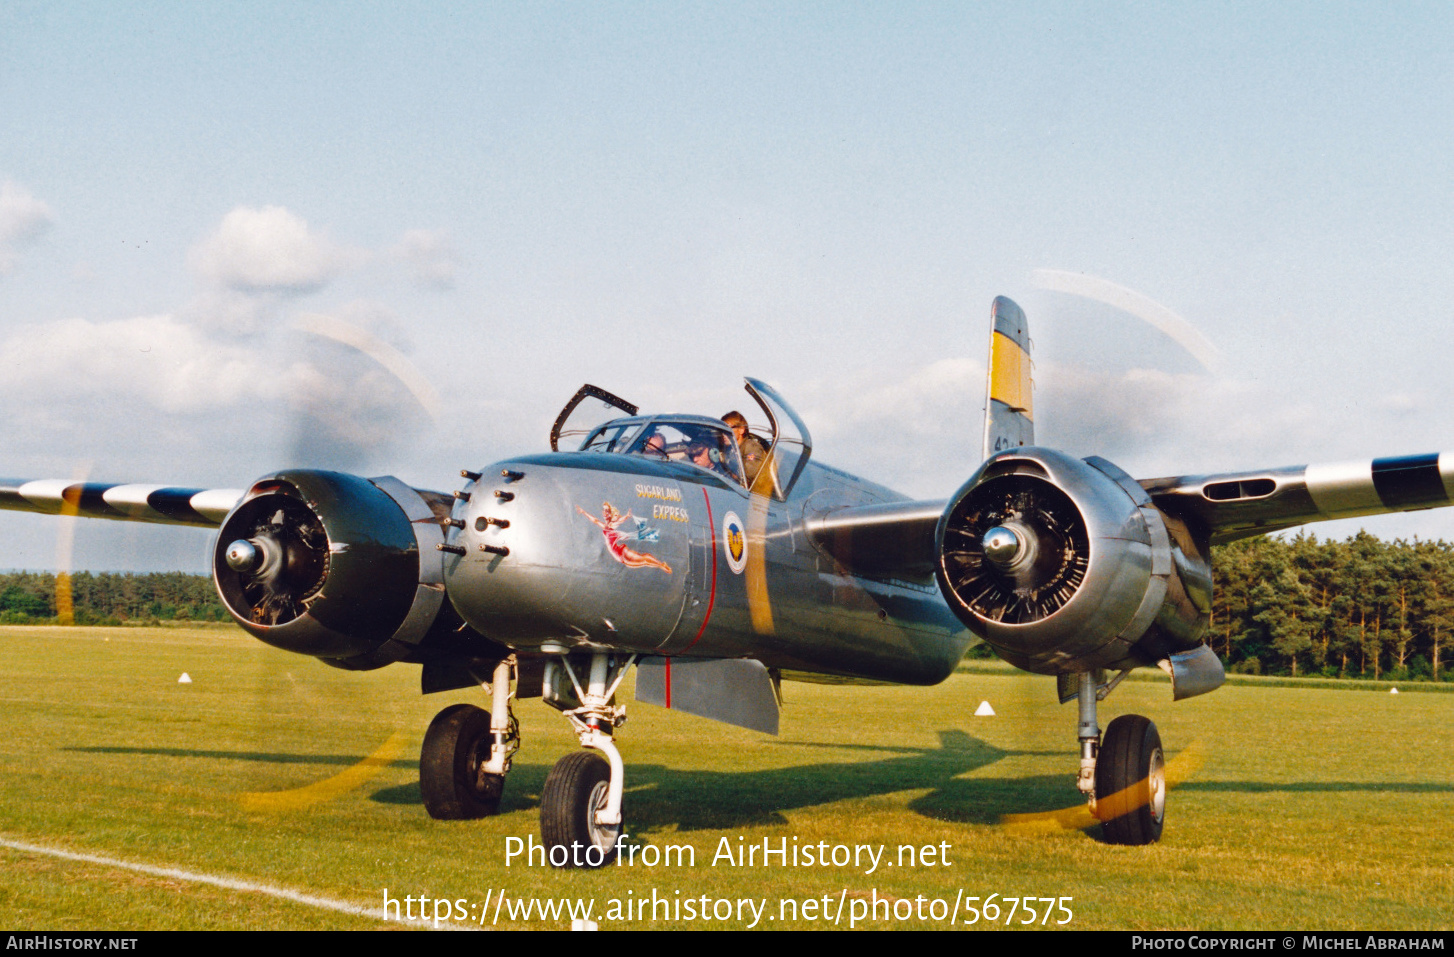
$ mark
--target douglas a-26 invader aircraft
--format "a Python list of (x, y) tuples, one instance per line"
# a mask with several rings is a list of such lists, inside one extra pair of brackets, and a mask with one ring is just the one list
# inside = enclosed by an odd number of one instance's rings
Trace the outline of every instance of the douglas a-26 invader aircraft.
[[(765, 423), (761, 438), (703, 416), (648, 414), (594, 386), (583, 387), (554, 423), (549, 450), (461, 473), (468, 482), (452, 495), (412, 488), (397, 480), (295, 468), (260, 478), (244, 491), (40, 481), (0, 481), (0, 508), (219, 528), (213, 563), (216, 589), (240, 626), (266, 643), (346, 669), (375, 669), (398, 661), (421, 664), (424, 693), (485, 685), (492, 710), (457, 704), (436, 716), (424, 739), (419, 774), (425, 807), (437, 819), (493, 814), (520, 741), (511, 699), (540, 696), (569, 720), (585, 750), (561, 758), (548, 775), (541, 799), (541, 834), (557, 866), (598, 866), (613, 859), (621, 832), (624, 767), (613, 736), (625, 717), (615, 693), (633, 664), (639, 700), (775, 734), (782, 678), (934, 684), (947, 678), (976, 637), (1022, 670), (1058, 677), (1062, 703), (1078, 699), (1079, 785), (1113, 843), (1144, 844), (1159, 839), (1166, 809), (1162, 746), (1155, 726), (1141, 715), (1118, 716), (1101, 735), (1096, 706), (1132, 668), (1158, 666), (1170, 674), (1173, 700), (1211, 692), (1225, 680), (1220, 661), (1202, 641), (1211, 606), (1210, 545), (1314, 521), (1454, 504), (1454, 456), (1446, 454), (1139, 481), (1098, 456), (1082, 459), (1033, 445), (1029, 341), (1022, 310), (1003, 297), (994, 302), (984, 462), (947, 501), (915, 501), (812, 460), (810, 431), (772, 387), (752, 378), (745, 384)], [(614, 406), (621, 416), (582, 432), (567, 428), (587, 397)]]

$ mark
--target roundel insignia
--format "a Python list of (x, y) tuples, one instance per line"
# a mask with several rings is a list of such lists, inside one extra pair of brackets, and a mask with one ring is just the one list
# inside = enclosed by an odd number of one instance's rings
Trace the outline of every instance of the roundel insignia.
[(734, 573), (741, 574), (746, 567), (747, 547), (745, 527), (735, 512), (727, 511), (722, 522), (722, 538), (725, 555), (729, 565)]

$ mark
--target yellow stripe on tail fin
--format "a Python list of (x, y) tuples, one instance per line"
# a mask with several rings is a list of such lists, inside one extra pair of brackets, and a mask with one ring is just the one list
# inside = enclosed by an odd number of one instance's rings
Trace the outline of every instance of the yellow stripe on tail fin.
[(992, 306), (993, 331), (991, 337), (983, 453), (986, 458), (997, 451), (1034, 444), (1033, 413), (1033, 388), (1028, 327), (1024, 313), (1012, 300), (1002, 296), (995, 299)]

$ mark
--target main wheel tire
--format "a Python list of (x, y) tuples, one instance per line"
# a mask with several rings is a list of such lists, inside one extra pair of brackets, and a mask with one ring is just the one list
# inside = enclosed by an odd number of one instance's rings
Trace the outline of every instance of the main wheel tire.
[(420, 757), (420, 787), (425, 807), (432, 818), (443, 820), (475, 819), (497, 813), (504, 784), (504, 775), (483, 773), (482, 767), (489, 761), (493, 740), (490, 730), (491, 717), (488, 712), (469, 704), (458, 704), (445, 709), (435, 717), (426, 733)]
[(1102, 820), (1104, 839), (1110, 844), (1143, 845), (1156, 842), (1162, 834), (1165, 812), (1166, 786), (1162, 745), (1156, 726), (1148, 719), (1139, 715), (1124, 715), (1113, 719), (1106, 732), (1098, 754), (1096, 773), (1096, 815)]
[[(555, 764), (546, 779), (541, 798), (541, 833), (550, 861), (555, 867), (602, 867), (614, 859), (621, 826), (596, 824), (595, 813), (607, 805), (610, 779), (610, 764), (595, 751), (580, 751), (566, 755)], [(556, 847), (564, 848), (563, 852), (554, 851)]]

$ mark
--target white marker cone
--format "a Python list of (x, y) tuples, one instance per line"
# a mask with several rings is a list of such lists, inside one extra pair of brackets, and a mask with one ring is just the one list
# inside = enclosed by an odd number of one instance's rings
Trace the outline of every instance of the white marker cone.
[(192, 680), (188, 673), (183, 672), (178, 680), (178, 683), (185, 684), (192, 683)]
[(1393, 694), (1398, 694), (1399, 692), (1398, 687), (1394, 687), (1390, 689), (1390, 693)]
[(995, 716), (996, 713), (987, 700), (983, 700), (974, 713), (975, 716)]

